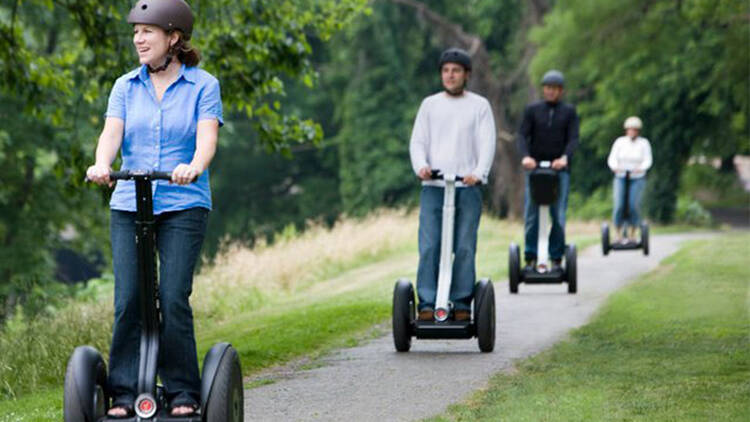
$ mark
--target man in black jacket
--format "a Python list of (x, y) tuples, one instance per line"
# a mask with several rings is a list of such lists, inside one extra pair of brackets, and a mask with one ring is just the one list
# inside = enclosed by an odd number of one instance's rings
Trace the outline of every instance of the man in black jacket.
[(522, 165), (527, 172), (525, 198), (525, 261), (529, 269), (536, 268), (537, 248), (539, 221), (539, 207), (530, 196), (528, 172), (537, 167), (539, 161), (551, 161), (551, 167), (559, 171), (559, 194), (557, 202), (550, 206), (552, 225), (549, 240), (549, 255), (552, 261), (553, 270), (559, 268), (565, 249), (565, 219), (569, 187), (569, 162), (578, 143), (579, 131), (579, 120), (574, 106), (561, 101), (564, 84), (563, 74), (555, 69), (546, 73), (542, 80), (544, 101), (535, 102), (526, 107), (519, 133), (519, 150), (522, 157)]

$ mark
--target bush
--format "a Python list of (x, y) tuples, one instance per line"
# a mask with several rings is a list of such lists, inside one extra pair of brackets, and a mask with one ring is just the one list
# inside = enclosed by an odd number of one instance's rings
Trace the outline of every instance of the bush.
[(699, 202), (684, 195), (678, 198), (675, 219), (676, 217), (676, 222), (686, 224), (698, 226), (709, 226), (713, 224), (713, 220), (711, 215)]
[(686, 166), (681, 179), (681, 193), (692, 200), (697, 201), (704, 207), (746, 207), (750, 200), (750, 195), (742, 186), (736, 172), (722, 172), (709, 165), (703, 164), (695, 164)]
[(607, 220), (611, 218), (613, 210), (613, 203), (611, 185), (609, 184), (596, 190), (590, 195), (586, 196), (585, 194), (578, 192), (571, 192), (569, 198), (568, 211), (568, 215), (573, 218), (585, 220)]

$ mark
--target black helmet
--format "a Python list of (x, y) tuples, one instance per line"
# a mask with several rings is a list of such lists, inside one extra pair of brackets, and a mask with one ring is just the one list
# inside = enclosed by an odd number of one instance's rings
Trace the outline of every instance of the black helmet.
[(189, 38), (192, 32), (194, 19), (190, 6), (183, 0), (139, 0), (131, 10), (126, 21), (131, 24), (147, 24), (159, 26), (166, 31), (173, 30), (180, 30)]
[(564, 77), (561, 71), (555, 70), (550, 70), (543, 75), (542, 81), (542, 85), (551, 85), (564, 86)]
[(464, 50), (459, 48), (451, 48), (446, 50), (441, 54), (439, 64), (439, 69), (441, 69), (445, 63), (456, 63), (462, 65), (466, 71), (471, 71), (472, 67), (471, 58), (468, 53)]

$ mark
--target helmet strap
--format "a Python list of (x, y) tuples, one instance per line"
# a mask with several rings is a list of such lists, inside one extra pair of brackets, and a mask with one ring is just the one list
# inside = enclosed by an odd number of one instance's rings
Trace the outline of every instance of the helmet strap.
[[(166, 70), (172, 61), (173, 58), (181, 47), (183, 43), (182, 39), (178, 39), (178, 41), (173, 45), (169, 47), (164, 64), (154, 68), (148, 65), (149, 72), (153, 73), (157, 73)], [(167, 33), (172, 34), (172, 30)]]
[(173, 56), (172, 52), (170, 51), (167, 55), (165, 62), (161, 65), (155, 68), (149, 65), (148, 64), (148, 68), (149, 72), (153, 73), (157, 73), (163, 71), (167, 69), (172, 60)]

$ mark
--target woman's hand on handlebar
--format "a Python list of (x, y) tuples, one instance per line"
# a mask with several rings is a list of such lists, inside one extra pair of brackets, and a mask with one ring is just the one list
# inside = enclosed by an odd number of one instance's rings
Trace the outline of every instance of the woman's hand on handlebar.
[(175, 183), (179, 185), (186, 185), (191, 183), (197, 179), (201, 175), (201, 171), (193, 165), (189, 164), (179, 164), (172, 172), (172, 183)]
[(431, 180), (432, 178), (432, 169), (428, 166), (421, 168), (418, 173), (418, 177), (422, 180)]
[(468, 176), (464, 176), (462, 181), (464, 185), (469, 186), (473, 186), (480, 183), (481, 182), (479, 178), (473, 175), (466, 175)]
[(86, 174), (86, 178), (90, 181), (97, 184), (102, 185), (107, 185), (111, 187), (114, 183), (114, 182), (110, 180), (109, 175), (111, 170), (111, 166), (99, 164), (94, 164), (87, 169)]

